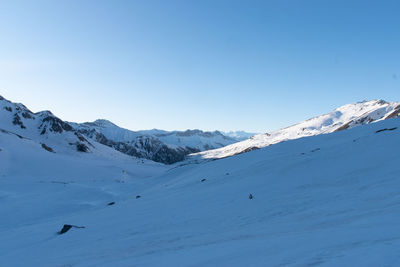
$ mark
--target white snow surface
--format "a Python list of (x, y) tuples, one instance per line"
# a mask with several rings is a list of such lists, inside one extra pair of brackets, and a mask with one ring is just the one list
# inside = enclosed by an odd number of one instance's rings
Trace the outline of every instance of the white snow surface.
[(227, 132), (223, 132), (224, 135), (227, 136), (234, 138), (240, 141), (242, 141), (252, 137), (252, 136), (256, 135), (256, 133), (252, 133), (244, 131), (229, 131)]
[[(76, 143), (81, 143), (87, 145), (90, 152), (96, 156), (109, 158), (109, 157), (126, 160), (128, 157), (132, 160), (138, 160), (134, 157), (129, 157), (109, 147), (103, 145), (93, 140), (89, 140), (81, 141), (74, 131), (70, 131), (62, 130), (61, 133), (55, 132), (50, 130), (52, 124), (48, 121), (44, 121), (45, 118), (52, 118), (60, 120), (49, 111), (44, 111), (36, 113), (33, 113), (22, 104), (14, 103), (4, 99), (0, 99), (0, 132), (4, 138), (11, 136), (20, 140), (24, 143), (29, 144), (38, 148), (46, 153), (51, 153), (44, 150), (41, 144), (43, 144), (50, 148), (56, 153), (66, 154), (79, 157), (82, 157), (82, 152), (78, 152), (76, 148)], [(23, 126), (12, 123), (16, 115), (18, 115)], [(41, 133), (43, 129), (46, 129), (45, 133)], [(25, 114), (26, 118), (21, 114)], [(149, 160), (143, 160), (147, 162)]]
[(286, 128), (270, 133), (256, 135), (247, 140), (223, 147), (218, 149), (210, 150), (192, 154), (189, 156), (189, 160), (196, 160), (222, 158), (230, 156), (256, 148), (260, 148), (284, 141), (310, 136), (329, 133), (340, 130), (340, 128), (349, 128), (385, 119), (389, 116), (400, 109), (400, 102), (388, 102), (381, 100), (374, 100), (372, 101), (365, 101), (352, 104), (348, 104), (340, 107), (329, 113), (315, 117)]
[[(164, 165), (139, 161), (117, 152), (113, 155), (92, 153), (51, 153), (41, 148), (37, 142), (0, 131), (0, 266), (11, 266), (400, 266), (400, 209), (398, 147), (400, 143), (400, 118), (395, 118), (343, 131), (282, 142), (265, 148), (223, 159), (169, 168)], [(62, 235), (56, 234), (65, 223), (86, 227), (82, 229), (73, 229)], [(111, 206), (106, 205), (112, 201), (116, 204)], [(314, 125), (311, 121), (307, 131)]]
[(107, 120), (100, 119), (93, 122), (89, 122), (80, 124), (76, 123), (69, 123), (77, 129), (93, 129), (102, 134), (107, 138), (114, 141), (130, 143), (135, 142), (135, 139), (142, 136), (149, 136), (158, 139), (169, 147), (174, 149), (182, 147), (183, 148), (188, 147), (200, 150), (201, 151), (209, 149), (219, 148), (243, 140), (243, 138), (239, 137), (225, 135), (218, 131), (210, 132), (206, 132), (199, 130), (173, 131), (167, 131), (155, 129), (151, 130), (132, 131), (118, 126)]
[[(186, 154), (196, 151), (202, 151), (222, 147), (236, 142), (240, 140), (223, 135), (220, 131), (206, 132), (199, 130), (175, 131), (170, 132), (156, 129), (143, 131), (132, 131), (120, 127), (107, 120), (99, 120), (82, 124), (69, 122), (65, 122), (58, 118), (49, 111), (45, 111), (34, 113), (23, 105), (9, 101), (0, 96), (0, 130), (16, 134), (35, 141), (52, 149), (56, 152), (71, 153), (75, 155), (79, 146), (85, 146), (90, 153), (100, 153), (104, 149), (101, 143), (121, 152), (134, 156), (150, 159), (168, 164), (183, 160)], [(115, 153), (114, 150), (109, 153)]]

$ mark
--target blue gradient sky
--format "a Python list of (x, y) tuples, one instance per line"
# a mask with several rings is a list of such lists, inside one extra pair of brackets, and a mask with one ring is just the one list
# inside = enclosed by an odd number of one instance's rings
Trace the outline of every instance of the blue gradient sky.
[(305, 0), (247, 1), (190, 1), (153, 1), (149, 0), (137, 1), (22, 1), (0, 1), (0, 94), (13, 101), (22, 102), (35, 111), (48, 109), (63, 119), (80, 122), (106, 118), (126, 128), (135, 129), (159, 128), (168, 130), (194, 128), (209, 130), (243, 130), (261, 132), (271, 131), (331, 110), (340, 105), (367, 99), (400, 100), (400, 1)]

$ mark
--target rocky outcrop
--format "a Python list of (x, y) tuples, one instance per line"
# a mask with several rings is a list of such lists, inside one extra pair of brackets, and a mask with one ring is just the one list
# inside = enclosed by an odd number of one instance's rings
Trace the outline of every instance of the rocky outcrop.
[(55, 153), (55, 151), (50, 147), (43, 143), (41, 145), (43, 149), (44, 149), (49, 152)]
[(82, 152), (86, 153), (90, 151), (88, 147), (89, 146), (87, 146), (83, 143), (77, 143), (76, 146), (76, 148), (78, 152)]
[(221, 147), (237, 142), (239, 140), (223, 135), (220, 131), (206, 132), (199, 130), (174, 131), (152, 130), (136, 132), (121, 128), (109, 121), (101, 119), (93, 122), (88, 122), (80, 124), (74, 123), (71, 124), (79, 133), (86, 137), (94, 140), (102, 144), (113, 148), (118, 151), (128, 155), (147, 159), (166, 164), (172, 164), (184, 160), (188, 154)]
[(12, 124), (13, 123), (15, 125), (17, 125), (21, 127), (23, 129), (25, 129), (26, 128), (22, 121), (21, 120), (20, 116), (17, 114), (15, 114), (13, 118)]
[(48, 130), (49, 131), (56, 133), (61, 133), (64, 131), (72, 131), (74, 130), (72, 126), (58, 118), (51, 114), (43, 118), (42, 121), (41, 126), (40, 124), (39, 129), (41, 129), (41, 135), (45, 134)]
[(387, 116), (385, 119), (395, 118), (396, 117), (400, 116), (400, 105), (396, 106), (394, 110), (388, 115)]
[(44, 111), (36, 113), (32, 112), (22, 104), (12, 102), (2, 98), (0, 101), (0, 110), (3, 119), (1, 127), (5, 128), (0, 130), (5, 133), (11, 133), (23, 139), (29, 139), (37, 142), (47, 151), (55, 153), (53, 148), (63, 144), (70, 149), (74, 149), (80, 152), (90, 152), (89, 147), (94, 147), (84, 136), (80, 134), (68, 123), (63, 121), (54, 115), (49, 111)]
[(152, 160), (158, 162), (166, 164), (172, 164), (184, 160), (186, 156), (191, 153), (199, 152), (199, 150), (193, 148), (187, 147), (171, 148), (166, 145), (156, 138), (149, 136), (139, 136), (130, 142), (120, 142), (111, 140), (105, 137), (105, 135), (96, 131), (95, 129), (81, 129), (77, 132), (102, 144), (113, 148), (118, 151), (128, 155), (140, 158), (144, 158)]

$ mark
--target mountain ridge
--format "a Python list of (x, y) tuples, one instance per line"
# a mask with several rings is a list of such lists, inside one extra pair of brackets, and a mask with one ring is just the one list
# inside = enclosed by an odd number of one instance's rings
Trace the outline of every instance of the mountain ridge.
[(256, 135), (246, 140), (221, 148), (192, 154), (188, 156), (189, 160), (197, 161), (207, 159), (215, 159), (227, 157), (257, 149), (288, 140), (334, 132), (352, 128), (358, 126), (396, 117), (400, 115), (400, 102), (388, 102), (379, 98), (378, 100), (366, 100), (341, 106), (328, 113), (314, 117), (270, 133)]
[(238, 131), (229, 133), (232, 135), (239, 134), (243, 135), (237, 139), (220, 131), (208, 132), (196, 129), (183, 131), (167, 131), (155, 129), (149, 130), (133, 131), (120, 127), (106, 119), (98, 119), (93, 122), (77, 123), (63, 121), (51, 112), (47, 110), (34, 113), (21, 103), (14, 103), (0, 96), (0, 128), (7, 131), (26, 137), (37, 140), (45, 146), (56, 151), (52, 145), (60, 145), (63, 141), (53, 134), (62, 134), (64, 139), (64, 146), (62, 150), (71, 152), (71, 148), (80, 152), (94, 152), (97, 144), (104, 145), (124, 154), (135, 157), (147, 159), (166, 164), (172, 164), (183, 161), (187, 162), (198, 162), (203, 160), (223, 158), (269, 146), (273, 144), (293, 139), (345, 130), (358, 126), (400, 116), (400, 102), (388, 102), (381, 99), (377, 100), (366, 100), (341, 106), (328, 113), (314, 117), (270, 133), (259, 134), (239, 142), (247, 133)]
[[(28, 109), (25, 105), (18, 103), (14, 103), (0, 96), (0, 128), (10, 132), (36, 140), (54, 151), (58, 150), (63, 146), (62, 151), (70, 153), (76, 150), (80, 152), (95, 152), (96, 143), (110, 147), (115, 150), (134, 157), (147, 159), (166, 164), (172, 164), (176, 162), (184, 160), (187, 154), (221, 147), (241, 140), (223, 135), (220, 131), (206, 132), (199, 130), (174, 131), (152, 130), (146, 130), (134, 132), (120, 127), (110, 121), (103, 119), (99, 119), (93, 122), (77, 123), (64, 121), (57, 117), (52, 112), (47, 110), (34, 113)], [(55, 150), (54, 146), (61, 146)], [(53, 134), (59, 134), (63, 136), (56, 136)]]

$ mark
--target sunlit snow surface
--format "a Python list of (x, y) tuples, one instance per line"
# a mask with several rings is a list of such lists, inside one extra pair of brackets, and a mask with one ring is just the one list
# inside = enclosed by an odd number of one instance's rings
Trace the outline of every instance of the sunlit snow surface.
[[(118, 154), (108, 156), (95, 153), (73, 155), (47, 152), (35, 143), (9, 134), (0, 133), (0, 266), (400, 266), (400, 166), (399, 161), (400, 119), (391, 119), (343, 131), (293, 140), (229, 158), (167, 169), (163, 165), (140, 161)], [(64, 235), (56, 235), (64, 223), (87, 227), (84, 229), (72, 229)], [(106, 204), (112, 201), (117, 202), (112, 207)], [(380, 129), (392, 129), (377, 133)]]
[(352, 104), (348, 104), (340, 107), (329, 113), (315, 117), (286, 128), (267, 134), (262, 134), (256, 135), (247, 140), (220, 148), (197, 153), (192, 155), (190, 160), (197, 160), (205, 159), (222, 158), (234, 155), (250, 149), (265, 147), (280, 142), (310, 136), (329, 133), (340, 130), (341, 128), (345, 129), (385, 119), (400, 108), (400, 103), (396, 102), (386, 102), (382, 100), (375, 100), (371, 101), (365, 101)]
[(137, 138), (143, 136), (152, 137), (159, 140), (169, 147), (173, 149), (191, 147), (189, 148), (197, 149), (201, 151), (212, 148), (217, 148), (232, 144), (239, 141), (245, 140), (246, 132), (243, 132), (241, 136), (232, 136), (227, 134), (225, 135), (218, 131), (210, 132), (204, 132), (200, 130), (172, 131), (165, 131), (155, 129), (151, 130), (133, 131), (122, 128), (106, 120), (95, 120), (97, 121), (86, 123), (70, 123), (74, 128), (84, 130), (94, 130), (97, 132), (101, 133), (106, 137), (111, 140), (119, 142), (134, 143)]

